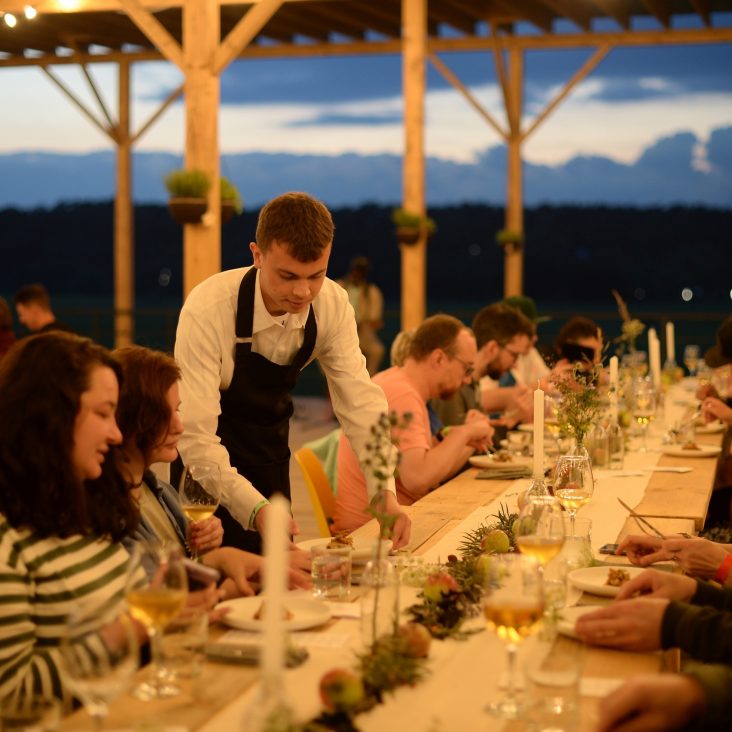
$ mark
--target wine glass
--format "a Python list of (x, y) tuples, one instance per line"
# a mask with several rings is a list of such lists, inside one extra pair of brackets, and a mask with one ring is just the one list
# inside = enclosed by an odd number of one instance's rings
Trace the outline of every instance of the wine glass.
[(561, 396), (557, 395), (545, 394), (545, 415), (544, 426), (546, 433), (547, 431), (554, 440), (555, 448), (559, 453), (559, 439), (561, 432), (559, 420), (559, 411), (561, 404)]
[[(182, 510), (191, 523), (205, 520), (212, 516), (218, 507), (220, 498), (219, 482), (220, 478), (220, 466), (214, 461), (200, 460), (185, 466), (179, 482), (179, 498)], [(190, 547), (192, 558), (198, 560), (198, 550), (194, 547)]]
[(640, 427), (642, 436), (642, 444), (639, 451), (644, 453), (648, 451), (647, 444), (647, 434), (650, 423), (654, 418), (657, 404), (656, 399), (656, 393), (652, 383), (646, 379), (641, 379), (635, 381), (633, 396), (633, 417)]
[(589, 458), (585, 455), (564, 455), (559, 458), (556, 465), (554, 481), (554, 494), (563, 508), (567, 511), (570, 517), (571, 527), (571, 535), (575, 536), (575, 517), (578, 510), (589, 501), (593, 493), (594, 481)]
[(683, 361), (689, 372), (692, 377), (696, 375), (700, 359), (700, 347), (697, 345), (688, 345), (684, 347), (683, 357)]
[(483, 601), (483, 609), (488, 628), (497, 634), (506, 645), (508, 666), (508, 684), (505, 696), (487, 706), (487, 711), (496, 716), (506, 719), (515, 719), (521, 716), (524, 706), (517, 697), (515, 680), (518, 645), (523, 639), (539, 629), (544, 610), (543, 590), (539, 565), (533, 557), (520, 554), (491, 555), (486, 572), (486, 585)]
[(125, 612), (113, 618), (105, 618), (96, 607), (94, 612), (85, 607), (67, 617), (65, 633), (61, 641), (61, 668), (64, 681), (72, 693), (81, 700), (92, 720), (96, 732), (102, 731), (108, 712), (108, 703), (127, 689), (133, 676), (139, 665), (139, 649), (133, 621)]
[[(137, 697), (144, 700), (172, 697), (180, 694), (180, 689), (164, 673), (162, 663), (162, 635), (165, 628), (181, 611), (186, 601), (187, 593), (187, 578), (180, 550), (140, 541), (133, 551), (132, 563), (133, 567), (126, 592), (126, 597), (132, 616), (146, 626), (151, 643), (150, 679), (137, 686), (133, 693)], [(152, 570), (152, 580), (147, 584), (141, 584), (134, 570), (141, 565)]]
[(547, 495), (532, 497), (521, 510), (517, 521), (514, 526), (513, 531), (516, 543), (521, 553), (535, 558), (539, 564), (541, 573), (545, 565), (560, 553), (565, 541), (565, 532), (562, 508), (558, 499), (553, 496)]

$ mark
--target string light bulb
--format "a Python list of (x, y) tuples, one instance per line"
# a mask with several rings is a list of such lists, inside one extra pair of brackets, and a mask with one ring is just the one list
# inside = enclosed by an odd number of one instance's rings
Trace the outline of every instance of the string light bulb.
[(5, 13), (3, 16), (3, 20), (8, 27), (13, 28), (17, 25), (17, 20), (15, 16), (11, 13)]
[(27, 20), (32, 20), (36, 18), (37, 14), (36, 10), (33, 6), (27, 5), (24, 8), (24, 15)]

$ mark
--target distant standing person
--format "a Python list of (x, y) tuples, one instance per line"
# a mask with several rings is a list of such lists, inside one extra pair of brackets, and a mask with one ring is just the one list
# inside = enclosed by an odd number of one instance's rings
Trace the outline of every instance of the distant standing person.
[(12, 314), (7, 302), (4, 298), (0, 297), (0, 357), (1, 359), (15, 342), (15, 334), (12, 328)]
[(49, 293), (42, 284), (29, 284), (17, 291), (14, 297), (15, 305), (19, 320), (31, 333), (41, 333), (53, 330), (72, 331), (71, 328), (57, 320), (52, 310)]
[(367, 369), (371, 376), (378, 371), (386, 349), (376, 333), (383, 328), (383, 296), (381, 290), (374, 284), (368, 281), (367, 276), (370, 269), (370, 261), (364, 257), (356, 257), (351, 261), (348, 275), (337, 282), (348, 291), (349, 300), (355, 312), (360, 348), (366, 359)]

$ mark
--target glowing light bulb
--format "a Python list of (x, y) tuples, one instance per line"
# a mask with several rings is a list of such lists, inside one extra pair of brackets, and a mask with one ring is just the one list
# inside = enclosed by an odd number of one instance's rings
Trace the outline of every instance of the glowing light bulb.
[(35, 8), (27, 4), (24, 8), (24, 12), (25, 18), (29, 20), (33, 20), (37, 16), (37, 12)]
[(15, 16), (11, 13), (5, 13), (3, 16), (3, 20), (8, 27), (13, 28), (17, 25), (17, 20)]

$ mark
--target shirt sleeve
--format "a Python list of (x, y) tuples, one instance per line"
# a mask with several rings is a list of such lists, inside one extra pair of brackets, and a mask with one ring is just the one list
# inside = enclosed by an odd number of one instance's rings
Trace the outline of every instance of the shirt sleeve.
[[(346, 292), (334, 285), (328, 289), (321, 308), (316, 309), (319, 341), (315, 355), (318, 359), (328, 382), (334, 411), (363, 470), (364, 460), (369, 456), (366, 447), (371, 435), (371, 429), (378, 421), (380, 416), (390, 411), (382, 389), (372, 382), (366, 369), (366, 361), (360, 350), (353, 308), (349, 304)], [(367, 482), (368, 499), (372, 500), (379, 488), (378, 482), (367, 469), (363, 471)], [(395, 494), (395, 486), (393, 477), (387, 481), (385, 489)], [(393, 446), (392, 462), (396, 462), (396, 450)]]
[(679, 647), (701, 661), (713, 663), (732, 663), (732, 613), (708, 607), (690, 605), (673, 600), (668, 604), (662, 620), (661, 633), (662, 648)]
[(185, 463), (193, 463), (198, 460), (208, 460), (216, 462), (220, 468), (220, 480), (221, 502), (244, 528), (253, 528), (254, 510), (266, 500), (258, 490), (231, 465), (229, 454), (217, 434), (218, 420), (221, 410), (221, 370), (223, 345), (221, 341), (220, 329), (209, 317), (189, 311), (183, 306), (176, 335), (175, 357), (183, 375), (180, 383), (181, 413), (185, 431), (179, 440), (179, 450)]

